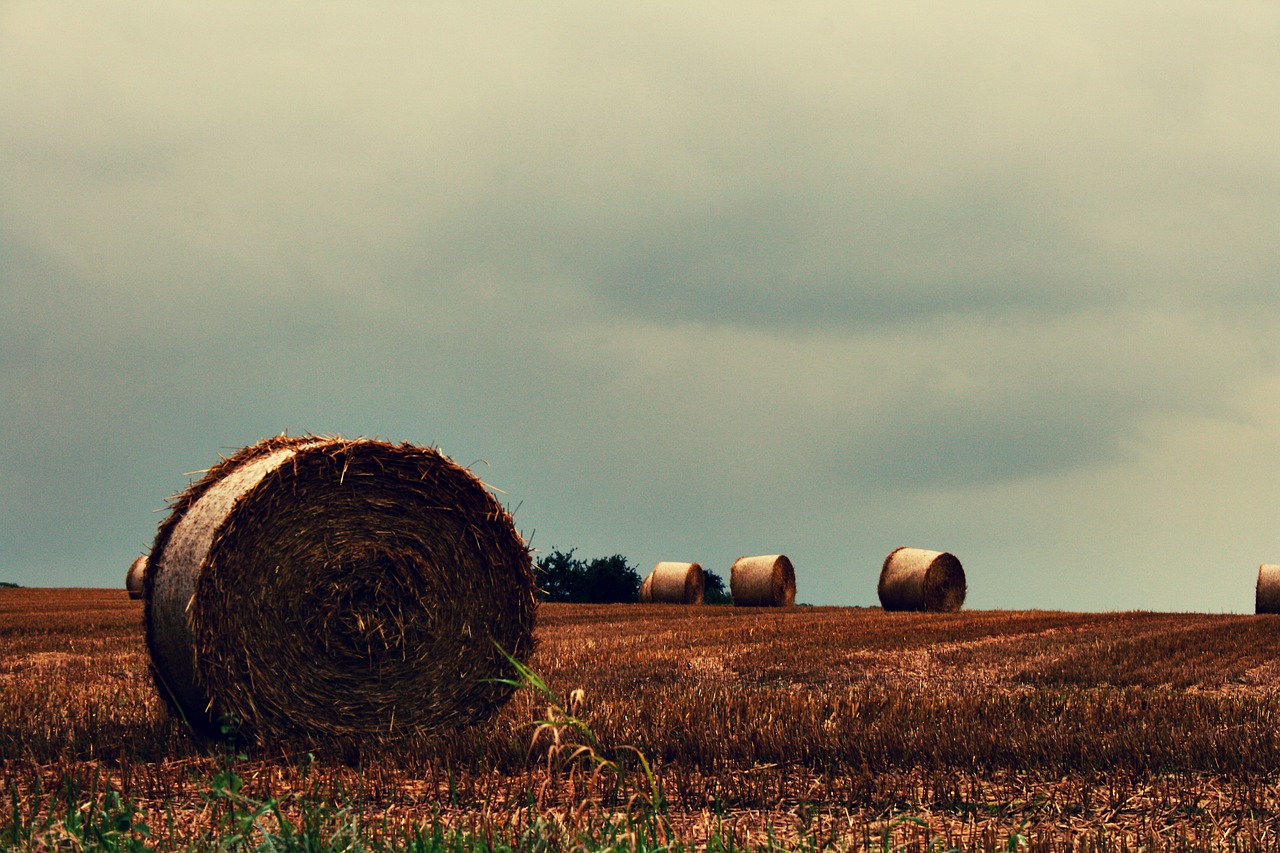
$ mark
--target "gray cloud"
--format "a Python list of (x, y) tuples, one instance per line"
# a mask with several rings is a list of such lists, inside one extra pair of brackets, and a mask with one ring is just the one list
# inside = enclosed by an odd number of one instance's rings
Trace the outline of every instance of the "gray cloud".
[[(785, 549), (812, 566), (806, 601), (870, 603), (863, 573), (902, 539), (966, 549), (979, 563), (978, 604), (1098, 607), (1104, 600), (1069, 578), (1134, 574), (1128, 604), (1143, 607), (1132, 543), (1178, 542), (1155, 553), (1177, 578), (1161, 606), (1242, 606), (1237, 596), (1202, 599), (1196, 567), (1280, 547), (1259, 519), (1276, 498), (1257, 472), (1274, 469), (1276, 430), (1264, 404), (1280, 373), (1274, 94), (1276, 13), (1256, 7), (1225, 17), (1190, 4), (1161, 10), (1003, 5), (946, 9), (815, 7), (809, 15), (741, 5), (623, 9), (568, 4), (557, 14), (458, 8), (264, 9), (255, 6), (118, 4), (89, 11), (15, 2), (0, 12), (0, 392), (7, 404), (0, 416), (0, 568), (24, 582), (110, 583), (150, 537), (162, 499), (220, 452), (287, 428), (438, 443), (465, 463), (484, 458), (539, 543), (654, 560), (696, 550), (715, 566), (751, 550)], [(1077, 563), (1046, 562), (1027, 586), (1010, 585), (1025, 552), (1073, 548)], [(1188, 482), (1172, 504), (1163, 477)], [(1188, 454), (1214, 463), (1179, 467)]]

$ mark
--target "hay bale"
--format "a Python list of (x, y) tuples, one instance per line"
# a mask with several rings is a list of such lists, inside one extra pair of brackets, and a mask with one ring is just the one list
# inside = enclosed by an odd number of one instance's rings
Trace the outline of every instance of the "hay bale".
[(903, 547), (891, 551), (883, 563), (877, 590), (882, 607), (890, 611), (916, 611), (949, 612), (958, 611), (963, 605), (967, 589), (966, 578), (960, 561), (950, 553)]
[(652, 603), (652, 586), (653, 576), (651, 572), (642, 582), (638, 597), (639, 603)]
[(768, 556), (739, 557), (732, 566), (730, 573), (730, 588), (732, 601), (735, 606), (752, 606), (781, 607), (794, 605), (796, 586), (794, 568), (789, 558), (783, 555), (766, 555)]
[(148, 565), (148, 559), (146, 555), (139, 555), (130, 565), (126, 574), (125, 585), (130, 598), (135, 600), (144, 598), (144, 581)]
[(512, 673), (494, 642), (522, 661), (531, 653), (536, 602), (531, 558), (508, 513), (475, 476), (433, 449), (365, 440), (280, 436), (236, 452), (179, 495), (157, 534), (144, 582), (146, 634), (157, 685), (171, 707), (200, 733), (217, 734), (222, 719), (238, 720), (243, 734), (261, 740), (277, 736), (392, 736), (432, 731), (486, 718), (508, 698), (513, 688), (491, 680)]
[(1271, 614), (1280, 613), (1280, 565), (1272, 564), (1260, 564), (1256, 588), (1256, 614)]
[(703, 604), (706, 584), (704, 571), (699, 563), (671, 562), (658, 562), (642, 584), (640, 592), (640, 601), (646, 603)]

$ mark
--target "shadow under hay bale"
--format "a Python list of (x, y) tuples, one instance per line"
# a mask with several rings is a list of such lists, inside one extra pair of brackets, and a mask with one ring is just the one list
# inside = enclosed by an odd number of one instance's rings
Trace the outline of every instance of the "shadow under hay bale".
[(278, 736), (392, 737), (453, 727), (490, 716), (515, 689), (492, 680), (513, 674), (495, 643), (522, 661), (531, 653), (536, 603), (530, 554), (508, 514), (475, 476), (433, 449), (365, 440), (280, 436), (236, 452), (179, 495), (157, 534), (144, 580), (146, 634), (157, 684), (171, 708), (202, 734), (217, 734), (223, 719), (236, 720), (242, 734), (261, 741)]
[(966, 578), (960, 561), (950, 553), (903, 547), (891, 551), (884, 561), (879, 579), (877, 591), (882, 607), (888, 611), (913, 611), (952, 612), (960, 610), (963, 605), (967, 590)]
[(1280, 565), (1272, 564), (1260, 564), (1256, 587), (1255, 610), (1256, 614), (1273, 614), (1280, 613)]
[(764, 555), (766, 556), (741, 557), (736, 560), (730, 569), (730, 590), (734, 606), (783, 607), (794, 605), (796, 593), (796, 581), (793, 564), (785, 555)]
[(669, 562), (659, 562), (642, 583), (640, 591), (640, 603), (703, 604), (706, 586), (705, 574), (699, 563)]
[(139, 555), (130, 565), (126, 574), (125, 585), (130, 598), (135, 600), (142, 599), (144, 595), (145, 576), (148, 566), (148, 559), (146, 555)]

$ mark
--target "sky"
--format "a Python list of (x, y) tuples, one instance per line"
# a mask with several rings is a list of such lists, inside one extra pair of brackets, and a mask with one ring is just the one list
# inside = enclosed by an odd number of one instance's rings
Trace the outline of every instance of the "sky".
[(0, 580), (31, 586), (122, 587), (128, 563), (149, 547), (170, 497), (221, 456), (279, 432), (363, 436), (435, 446), (497, 489), (533, 549), (624, 556), (644, 574), (659, 560), (695, 561), (725, 577), (738, 555), (786, 553), (795, 565), (801, 603), (873, 606), (881, 561), (900, 544), (954, 553), (966, 568), (969, 608), (1251, 612), (1259, 563), (1280, 563), (1280, 25), (1272, 2), (695, 3), (118, 2), (70, 4), (9, 0), (0, 6)]

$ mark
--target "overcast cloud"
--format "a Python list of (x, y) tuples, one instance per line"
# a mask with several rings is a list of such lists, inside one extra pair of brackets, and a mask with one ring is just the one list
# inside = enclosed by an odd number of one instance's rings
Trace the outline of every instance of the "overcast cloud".
[(836, 4), (502, 5), (166, 3), (128, 1), (92, 6), (11, 1), (0, 10), (0, 581), (56, 586), (120, 586), (129, 560), (149, 545), (168, 497), (220, 455), (279, 431), (365, 435), (436, 445), (501, 490), (536, 549), (577, 547), (581, 556), (623, 553), (645, 573), (658, 560), (696, 560), (723, 574), (740, 554), (786, 552), (796, 564), (801, 602), (873, 605), (880, 561), (898, 544), (954, 551), (967, 568), (971, 607), (1250, 611), (1258, 563), (1280, 561), (1280, 16), (1274, 4)]

